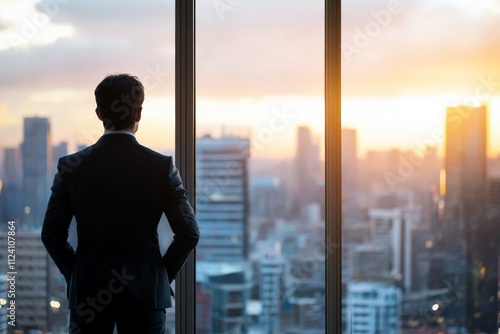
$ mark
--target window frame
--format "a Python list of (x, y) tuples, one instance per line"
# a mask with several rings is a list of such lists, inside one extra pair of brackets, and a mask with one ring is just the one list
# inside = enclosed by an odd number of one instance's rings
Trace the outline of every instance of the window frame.
[[(341, 232), (341, 94), (341, 0), (325, 0), (325, 108), (325, 204), (325, 256), (326, 260), (325, 281), (326, 286), (325, 303), (325, 333), (342, 334)], [(195, 78), (195, 8), (196, 0), (175, 0), (175, 163), (182, 176), (190, 203), (194, 206), (195, 174), (196, 113)], [(192, 253), (176, 279), (175, 325), (176, 334), (191, 334), (196, 332), (195, 252)]]

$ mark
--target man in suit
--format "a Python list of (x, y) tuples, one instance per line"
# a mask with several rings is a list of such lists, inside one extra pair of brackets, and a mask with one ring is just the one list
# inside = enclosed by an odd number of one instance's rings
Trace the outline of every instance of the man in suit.
[[(112, 333), (116, 323), (118, 333), (165, 333), (165, 309), (172, 306), (170, 285), (199, 240), (199, 230), (195, 216), (186, 196), (178, 170), (174, 166), (172, 158), (153, 151), (139, 144), (135, 138), (141, 116), (145, 88), (136, 77), (125, 74), (109, 75), (95, 88), (96, 115), (104, 124), (104, 135), (93, 145), (79, 152), (60, 159), (44, 221), (41, 236), (45, 247), (66, 280), (70, 312), (70, 333)], [(160, 252), (157, 227), (162, 214), (166, 215), (174, 236), (172, 242), (164, 254)], [(69, 228), (73, 215), (76, 220), (78, 243), (76, 252), (67, 241)]]

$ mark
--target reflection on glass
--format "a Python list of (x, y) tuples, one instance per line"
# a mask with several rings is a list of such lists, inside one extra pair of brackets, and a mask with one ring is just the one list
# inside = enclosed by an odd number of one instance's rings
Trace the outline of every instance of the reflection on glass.
[[(498, 60), (492, 60), (491, 40), (481, 38), (484, 24), (498, 24), (498, 3), (486, 0), (474, 8), (463, 2), (438, 1), (433, 2), (421, 0), (410, 3), (396, 1), (382, 2), (346, 2), (342, 12), (343, 120), (342, 140), (343, 260), (343, 333), (413, 333), (438, 334), (498, 333), (498, 234), (495, 230), (500, 222), (498, 120), (500, 114), (498, 93), (491, 83), (499, 81)], [(468, 36), (459, 41), (449, 36)], [(466, 60), (458, 55), (468, 55)]]
[(269, 1), (251, 1), (218, 6), (200, 1), (197, 8), (197, 127), (196, 156), (196, 211), (200, 226), (201, 238), (197, 248), (196, 279), (196, 332), (203, 334), (242, 333), (265, 334), (324, 334), (325, 312), (324, 199), (323, 124), (323, 5), (321, 1), (299, 2)]

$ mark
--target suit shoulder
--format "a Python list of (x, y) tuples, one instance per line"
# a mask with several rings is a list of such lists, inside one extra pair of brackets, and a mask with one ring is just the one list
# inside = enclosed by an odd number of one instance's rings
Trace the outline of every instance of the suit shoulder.
[(57, 168), (58, 172), (61, 174), (69, 172), (70, 173), (74, 171), (79, 167), (85, 164), (85, 163), (92, 154), (95, 147), (95, 144), (94, 144), (79, 151), (59, 158)]
[(172, 156), (163, 154), (156, 151), (152, 149), (142, 145), (140, 145), (141, 150), (146, 154), (152, 157), (157, 159), (162, 160), (172, 161)]
[(81, 150), (76, 152), (59, 158), (59, 163), (68, 164), (73, 164), (78, 161), (80, 161), (86, 157), (90, 156), (92, 151), (93, 151), (95, 145), (91, 145)]

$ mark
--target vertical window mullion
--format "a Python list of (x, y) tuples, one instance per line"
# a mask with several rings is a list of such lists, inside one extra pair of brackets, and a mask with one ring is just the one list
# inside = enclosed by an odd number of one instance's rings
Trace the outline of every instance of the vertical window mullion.
[(342, 334), (342, 318), (341, 245), (342, 204), (341, 199), (341, 67), (341, 0), (325, 0), (325, 204), (325, 222), (326, 238), (325, 242), (326, 262), (326, 333)]
[[(195, 185), (195, 0), (176, 0), (175, 5), (175, 134), (175, 161), (181, 175), (190, 202), (194, 207), (195, 201), (194, 195)], [(175, 329), (177, 334), (195, 334), (195, 257), (193, 252), (176, 278)]]

